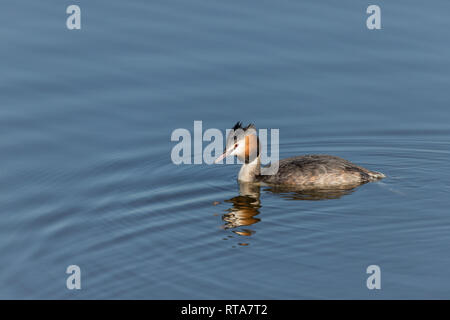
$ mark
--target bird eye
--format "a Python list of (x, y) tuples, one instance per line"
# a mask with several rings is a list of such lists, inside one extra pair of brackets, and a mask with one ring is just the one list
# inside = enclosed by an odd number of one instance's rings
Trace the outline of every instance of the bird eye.
[(236, 144), (235, 143), (234, 148), (237, 148), (238, 146), (238, 144)]

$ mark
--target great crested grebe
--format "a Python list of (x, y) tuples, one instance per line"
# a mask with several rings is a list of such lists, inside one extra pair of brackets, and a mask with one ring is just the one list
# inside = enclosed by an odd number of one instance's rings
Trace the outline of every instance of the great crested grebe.
[(218, 163), (228, 156), (237, 156), (243, 163), (238, 176), (239, 182), (250, 182), (267, 184), (272, 185), (288, 185), (303, 189), (318, 189), (351, 188), (371, 181), (375, 181), (385, 177), (382, 173), (369, 170), (354, 164), (340, 157), (328, 155), (311, 155), (297, 156), (278, 161), (278, 171), (271, 175), (265, 175), (261, 174), (260, 154), (260, 146), (255, 127), (251, 124), (244, 128), (241, 122), (237, 122), (227, 137), (226, 147), (222, 155), (214, 161)]

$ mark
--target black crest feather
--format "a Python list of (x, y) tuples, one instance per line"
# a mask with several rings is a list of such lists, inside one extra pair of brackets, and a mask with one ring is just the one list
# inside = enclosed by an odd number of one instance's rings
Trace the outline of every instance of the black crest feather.
[(250, 128), (254, 128), (254, 125), (253, 124), (249, 124), (247, 127), (243, 127), (242, 124), (243, 123), (239, 121), (234, 125), (233, 130), (242, 129), (245, 131)]
[(239, 121), (234, 125), (233, 130), (242, 129), (242, 122)]

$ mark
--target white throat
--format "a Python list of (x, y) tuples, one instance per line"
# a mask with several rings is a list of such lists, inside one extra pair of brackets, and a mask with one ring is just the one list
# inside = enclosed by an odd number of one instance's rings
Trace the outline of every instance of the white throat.
[(258, 155), (253, 161), (248, 163), (244, 163), (239, 171), (238, 180), (244, 182), (252, 182), (256, 180), (256, 176), (260, 174), (260, 158)]

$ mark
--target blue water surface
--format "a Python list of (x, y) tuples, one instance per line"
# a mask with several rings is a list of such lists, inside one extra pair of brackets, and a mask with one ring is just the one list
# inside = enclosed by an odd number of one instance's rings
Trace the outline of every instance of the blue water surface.
[[(261, 1), (216, 0), (42, 1), (6, 1), (0, 5), (0, 231), (0, 298), (77, 299), (163, 299), (450, 298), (450, 89), (450, 1), (378, 0), (374, 3), (347, 0)], [(194, 120), (201, 120), (204, 128), (227, 129), (239, 120), (254, 123), (259, 128), (280, 129), (280, 157), (311, 153), (331, 153), (387, 175), (382, 181), (361, 186), (347, 194), (335, 194), (325, 198), (259, 188), (249, 196), (242, 193), (236, 179), (239, 166), (173, 165), (171, 133), (177, 128), (193, 129)], [(73, 3), (81, 6), (82, 30), (66, 29), (66, 8)], [(81, 268), (82, 290), (66, 289), (66, 267), (75, 264)], [(367, 5), (376, 4), (381, 7), (382, 30), (367, 30)], [(370, 265), (381, 266), (382, 290), (368, 290), (366, 269)]]

